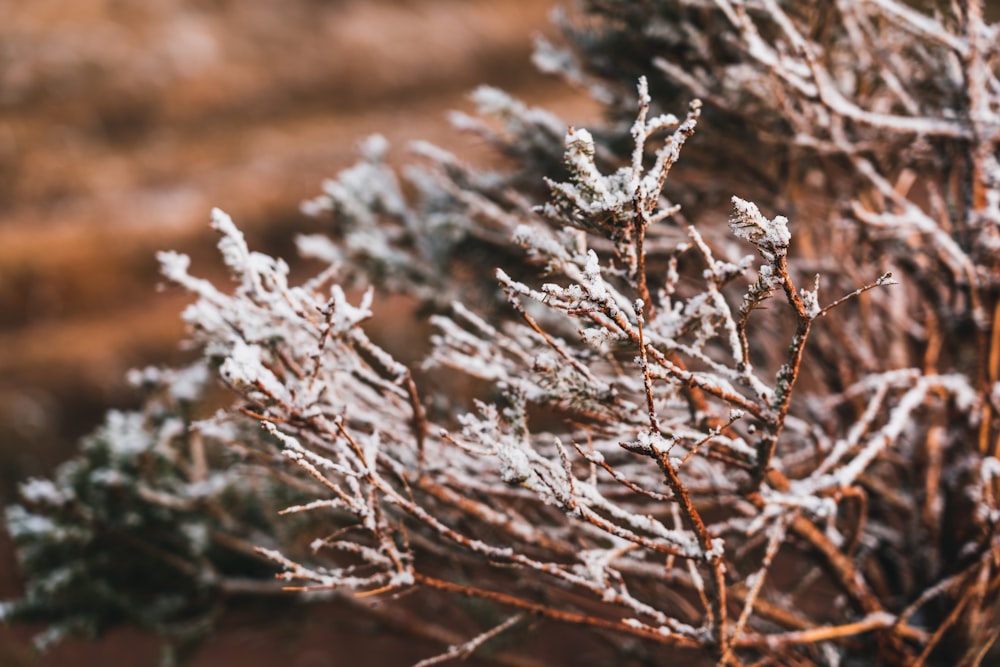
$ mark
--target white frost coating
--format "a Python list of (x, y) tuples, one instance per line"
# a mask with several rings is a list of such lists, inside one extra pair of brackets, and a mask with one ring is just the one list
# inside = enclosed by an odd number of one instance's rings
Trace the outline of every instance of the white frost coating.
[(584, 267), (584, 275), (591, 289), (591, 293), (592, 298), (600, 298), (604, 293), (604, 285), (601, 276), (601, 270), (599, 258), (594, 250), (588, 250), (586, 263)]
[(579, 330), (579, 334), (582, 341), (590, 347), (602, 352), (608, 350), (610, 344), (619, 339), (620, 337), (609, 331), (606, 328), (588, 327)]
[(376, 469), (378, 458), (378, 451), (381, 443), (379, 431), (376, 431), (364, 439), (363, 450), (365, 460), (364, 462), (369, 472), (376, 475)]
[(228, 419), (228, 415), (221, 410), (212, 417), (192, 423), (191, 427), (203, 436), (214, 438), (223, 442), (232, 441), (237, 438), (238, 431), (235, 425)]
[[(595, 162), (595, 143), (592, 135), (584, 128), (570, 128), (565, 137), (565, 162), (575, 181), (558, 183), (548, 181), (550, 188), (566, 202), (570, 203), (586, 218), (598, 219), (608, 214), (626, 214), (634, 191), (625, 186), (632, 178), (632, 169), (624, 168), (609, 176), (602, 175)], [(550, 217), (560, 217), (560, 211), (550, 203), (545, 205), (545, 209)]]
[[(317, 509), (324, 509), (337, 508), (342, 506), (343, 502), (338, 499), (318, 499), (305, 504), (288, 506), (281, 510), (279, 514), (290, 514), (311, 511)], [(325, 541), (322, 539), (318, 539), (311, 542), (311, 547), (315, 552), (316, 548), (314, 546), (317, 542), (322, 545)]]
[(177, 282), (181, 282), (184, 277), (188, 275), (188, 269), (190, 265), (190, 256), (173, 251), (162, 251), (155, 254), (161, 266), (161, 273), (168, 279)]
[(299, 204), (299, 209), (302, 214), (308, 217), (318, 217), (331, 211), (333, 207), (330, 198), (326, 196), (320, 196), (310, 199), (304, 200)]
[(646, 430), (637, 433), (637, 443), (644, 448), (651, 448), (661, 452), (667, 451), (673, 447), (676, 442), (673, 438), (666, 438), (660, 434), (655, 432), (652, 433)]
[(838, 486), (847, 486), (854, 483), (857, 478), (883, 449), (895, 442), (908, 425), (915, 410), (925, 401), (928, 394), (932, 389), (942, 389), (951, 394), (957, 406), (962, 410), (969, 411), (977, 402), (978, 396), (965, 377), (960, 375), (933, 375), (920, 377), (912, 388), (905, 393), (890, 413), (888, 422), (869, 437), (862, 450), (854, 459), (831, 474)]
[(514, 231), (512, 237), (512, 241), (519, 246), (524, 247), (533, 247), (537, 245), (537, 241), (536, 228), (532, 225), (522, 223), (517, 226)]
[(532, 477), (532, 468), (530, 460), (523, 448), (505, 439), (497, 443), (495, 453), (500, 463), (500, 472), (501, 478), (505, 483), (514, 485), (523, 483)]
[(300, 255), (306, 258), (311, 258), (326, 262), (332, 265), (337, 264), (343, 260), (343, 252), (327, 236), (320, 234), (313, 234), (309, 235), (298, 235), (295, 240), (297, 249)]
[[(356, 470), (332, 461), (328, 458), (303, 447), (297, 439), (281, 431), (270, 422), (263, 422), (261, 426), (282, 443), (283, 447), (282, 453), (286, 458), (311, 471), (325, 470), (340, 474), (347, 478), (359, 477), (363, 474), (360, 470)], [(347, 484), (353, 484), (353, 479), (348, 479)]]
[(479, 414), (464, 414), (459, 417), (459, 421), (462, 426), (463, 437), (475, 444), (485, 448), (498, 460), (501, 480), (506, 484), (515, 485), (523, 484), (532, 478), (534, 473), (526, 442), (522, 442), (518, 435), (501, 427), (501, 419), (496, 406), (477, 402)]
[(980, 477), (984, 484), (989, 484), (996, 478), (1000, 478), (1000, 460), (992, 456), (986, 456), (983, 460), (980, 469)]
[(229, 470), (228, 472), (217, 474), (213, 474), (202, 480), (196, 481), (185, 485), (185, 494), (193, 498), (201, 498), (218, 497), (218, 494), (225, 488), (233, 486), (234, 482), (233, 475)]
[(249, 258), (249, 250), (246, 244), (244, 236), (234, 223), (231, 217), (219, 208), (213, 208), (211, 212), (211, 227), (223, 235), (218, 244), (226, 265), (233, 269), (245, 268)]
[(49, 535), (59, 535), (63, 532), (51, 518), (39, 514), (28, 512), (22, 505), (13, 505), (6, 509), (5, 515), (9, 536), (16, 540), (26, 537)]
[(769, 260), (776, 255), (784, 255), (792, 238), (787, 226), (787, 218), (779, 215), (772, 220), (765, 217), (754, 203), (735, 196), (732, 199), (734, 213), (729, 223), (735, 235), (748, 241), (757, 247), (765, 257)]
[(284, 400), (286, 392), (284, 385), (280, 382), (270, 369), (264, 366), (262, 361), (263, 351), (258, 345), (249, 345), (238, 338), (233, 344), (228, 356), (220, 368), (220, 374), (229, 383), (240, 388), (252, 387), (258, 384), (269, 394), (277, 400)]
[[(595, 583), (601, 586), (606, 586), (609, 565), (620, 553), (620, 546), (610, 549), (592, 549), (580, 551), (577, 556), (582, 565), (579, 569)], [(613, 601), (614, 588), (607, 587), (605, 591), (606, 595), (606, 601)]]
[(817, 290), (812, 290), (800, 289), (800, 294), (805, 308), (806, 314), (809, 318), (814, 319), (819, 316), (821, 309), (819, 302)]
[(777, 508), (781, 507), (788, 508), (801, 508), (818, 518), (823, 518), (836, 515), (837, 509), (837, 504), (832, 498), (819, 496), (807, 485), (800, 480), (796, 480), (791, 483), (790, 491), (786, 493), (767, 487), (761, 487), (761, 496), (767, 504)]
[(148, 366), (143, 369), (131, 368), (126, 374), (126, 381), (133, 387), (140, 387), (145, 384), (156, 384), (160, 381), (162, 376), (160, 369), (154, 366)]
[(169, 386), (170, 395), (176, 400), (192, 402), (199, 399), (202, 395), (206, 384), (209, 380), (209, 372), (207, 366), (203, 364), (195, 364), (186, 368), (176, 371)]
[(388, 586), (395, 587), (407, 587), (411, 586), (416, 582), (412, 572), (408, 570), (403, 570), (393, 573), (389, 580)]
[(100, 431), (101, 441), (107, 444), (110, 451), (124, 458), (132, 458), (149, 449), (151, 443), (143, 421), (143, 415), (136, 413), (126, 413), (118, 411), (112, 411), (107, 414), (105, 426)]
[(721, 538), (715, 538), (711, 540), (711, 547), (705, 554), (706, 559), (712, 561), (722, 559), (725, 553), (725, 541)]
[(32, 503), (42, 503), (52, 505), (59, 505), (67, 500), (67, 496), (61, 491), (48, 479), (44, 479), (32, 478), (19, 486), (19, 492), (22, 498)]
[(523, 110), (523, 105), (512, 98), (509, 94), (502, 90), (491, 86), (483, 85), (477, 87), (472, 93), (471, 98), (475, 102), (480, 113), (491, 115), (501, 115), (512, 111)]
[(373, 300), (374, 290), (370, 287), (366, 290), (358, 307), (350, 304), (340, 284), (334, 284), (331, 288), (331, 295), (329, 306), (335, 315), (331, 323), (329, 332), (335, 335), (342, 334), (357, 326), (372, 316), (371, 308)]
[(389, 142), (384, 135), (375, 133), (361, 140), (358, 144), (359, 151), (365, 159), (374, 162), (383, 160), (388, 152), (390, 146)]
[(130, 369), (126, 376), (127, 380), (132, 387), (153, 386), (165, 386), (174, 399), (180, 401), (194, 402), (201, 397), (205, 386), (209, 379), (209, 371), (206, 365), (202, 363), (196, 363), (185, 368), (173, 369), (165, 369), (152, 366), (148, 366), (142, 369)]

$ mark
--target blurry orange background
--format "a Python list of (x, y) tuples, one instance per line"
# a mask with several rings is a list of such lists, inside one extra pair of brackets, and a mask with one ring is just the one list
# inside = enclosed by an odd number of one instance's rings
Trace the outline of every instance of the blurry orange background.
[[(219, 275), (207, 218), (212, 205), (228, 211), (247, 234), (252, 247), (292, 258), (295, 232), (319, 230), (319, 224), (299, 214), (299, 202), (320, 193), (320, 182), (354, 161), (356, 141), (372, 132), (384, 133), (393, 144), (392, 160), (406, 161), (405, 141), (422, 138), (475, 157), (487, 154), (480, 141), (454, 133), (444, 116), (449, 109), (471, 109), (465, 95), (478, 83), (492, 84), (577, 122), (592, 109), (563, 84), (536, 74), (529, 61), (534, 33), (555, 33), (547, 17), (555, 0), (132, 0), (0, 0), (0, 503), (12, 501), (17, 480), (46, 473), (72, 454), (76, 439), (97, 425), (107, 407), (134, 407), (135, 400), (123, 381), (128, 368), (177, 361), (184, 328), (178, 315), (188, 299), (175, 291), (159, 291), (155, 251), (170, 248), (193, 254), (196, 273)], [(230, 628), (210, 643), (193, 665), (271, 665), (408, 664), (435, 651), (402, 638), (390, 639), (384, 659), (361, 661), (322, 615), (294, 628)], [(36, 658), (25, 641), (28, 631), (0, 628), (0, 667), (36, 665), (156, 664), (156, 642), (135, 632), (118, 632), (97, 645), (73, 641), (46, 657)], [(17, 575), (8, 539), (0, 532), (0, 601), (18, 593)]]

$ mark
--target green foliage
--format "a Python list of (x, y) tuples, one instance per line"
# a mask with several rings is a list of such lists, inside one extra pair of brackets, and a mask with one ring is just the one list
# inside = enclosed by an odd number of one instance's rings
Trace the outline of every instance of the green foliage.
[(273, 580), (274, 569), (253, 552), (253, 545), (270, 543), (286, 530), (274, 523), (274, 502), (291, 497), (287, 489), (273, 484), (223, 443), (238, 434), (212, 428), (209, 421), (197, 423), (187, 417), (197, 396), (187, 395), (208, 377), (201, 366), (174, 373), (149, 372), (137, 376), (150, 394), (143, 412), (109, 412), (103, 425), (83, 441), (79, 455), (59, 467), (51, 480), (33, 478), (20, 486), (21, 503), (6, 508), (7, 527), (18, 548), (19, 566), (28, 586), (23, 598), (4, 607), (4, 619), (50, 625), (35, 641), (41, 649), (69, 634), (94, 636), (125, 622), (156, 631), (183, 648), (204, 637), (224, 607), (228, 586), (240, 579)]

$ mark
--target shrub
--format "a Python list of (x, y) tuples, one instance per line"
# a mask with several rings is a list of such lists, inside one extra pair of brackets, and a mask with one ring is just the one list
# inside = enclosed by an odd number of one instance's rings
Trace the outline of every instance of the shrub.
[[(331, 235), (300, 238), (299, 249), (327, 267), (295, 286), (284, 261), (251, 251), (226, 213), (213, 211), (221, 255), (237, 285), (228, 291), (189, 274), (186, 256), (162, 253), (163, 275), (197, 297), (184, 315), (203, 358), (189, 370), (135, 373), (152, 397), (144, 414), (117, 414), (51, 482), (30, 480), (7, 517), (29, 582), (27, 598), (7, 606), (8, 616), (49, 620), (56, 634), (130, 620), (179, 636), (198, 636), (230, 595), (337, 591), (345, 602), (418, 590), (479, 600), (488, 611), (478, 634), (462, 637), (403, 606), (385, 608), (397, 624), (450, 645), (423, 665), (467, 655), (510, 628), (537, 617), (611, 637), (616, 650), (716, 664), (981, 664), (997, 636), (996, 600), (1000, 579), (1000, 327), (1000, 211), (998, 25), (987, 23), (981, 1), (921, 9), (890, 0), (859, 3), (592, 1), (562, 20), (569, 47), (540, 44), (536, 62), (591, 90), (610, 109), (606, 123), (588, 132), (486, 87), (474, 95), (486, 120), (456, 116), (457, 125), (483, 134), (510, 159), (502, 170), (481, 171), (426, 143), (401, 185), (377, 136), (362, 143), (363, 159), (302, 208), (331, 221)], [(432, 349), (420, 368), (408, 368), (379, 346), (364, 328), (378, 302), (374, 288), (353, 299), (348, 290), (363, 284), (409, 295), (430, 315)], [(195, 419), (210, 376), (236, 397), (232, 409)], [(687, 173), (671, 171), (702, 117), (711, 124)], [(719, 189), (735, 191), (727, 226), (717, 224)]]

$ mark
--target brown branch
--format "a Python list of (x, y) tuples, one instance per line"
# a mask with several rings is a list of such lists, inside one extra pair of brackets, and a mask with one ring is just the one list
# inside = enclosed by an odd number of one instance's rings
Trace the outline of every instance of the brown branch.
[(418, 573), (414, 573), (415, 583), (447, 592), (475, 598), (489, 600), (502, 605), (520, 609), (533, 615), (565, 623), (598, 629), (609, 630), (616, 633), (629, 635), (671, 646), (689, 648), (696, 648), (702, 646), (694, 639), (677, 634), (665, 634), (643, 625), (625, 623), (623, 619), (617, 621), (596, 616), (561, 610), (545, 605), (507, 594), (471, 586), (457, 584)]
[(851, 559), (844, 554), (808, 519), (799, 515), (791, 523), (792, 531), (821, 553), (839, 585), (845, 591), (860, 610), (868, 614), (884, 612), (882, 606), (870, 589), (862, 574), (858, 571)]
[(764, 635), (751, 635), (736, 639), (735, 642), (740, 648), (762, 646), (773, 647), (785, 645), (804, 644), (813, 644), (825, 641), (835, 640), (893, 627), (897, 620), (895, 616), (884, 612), (875, 612), (858, 621), (840, 625), (822, 626), (799, 631)]
[(780, 281), (789, 303), (796, 313), (797, 324), (786, 362), (779, 371), (776, 378), (775, 398), (772, 406), (773, 414), (767, 417), (768, 430), (757, 443), (757, 460), (753, 472), (752, 489), (756, 490), (764, 480), (770, 467), (790, 406), (793, 390), (800, 372), (801, 362), (813, 319), (810, 315), (788, 271), (787, 258), (784, 254), (778, 254), (773, 263), (776, 279)]
[(678, 502), (678, 508), (692, 528), (706, 561), (713, 573), (709, 579), (711, 611), (714, 617), (713, 629), (719, 653), (726, 653), (728, 646), (727, 626), (726, 589), (722, 553), (718, 553), (699, 513), (692, 502), (686, 488), (679, 478), (667, 452), (662, 452), (653, 447), (654, 456), (669, 486)]
[(816, 318), (822, 317), (832, 310), (838, 307), (844, 303), (874, 288), (884, 286), (898, 284), (893, 281), (891, 272), (887, 272), (881, 276), (875, 282), (869, 283), (837, 299), (833, 302), (824, 307), (817, 313)]

